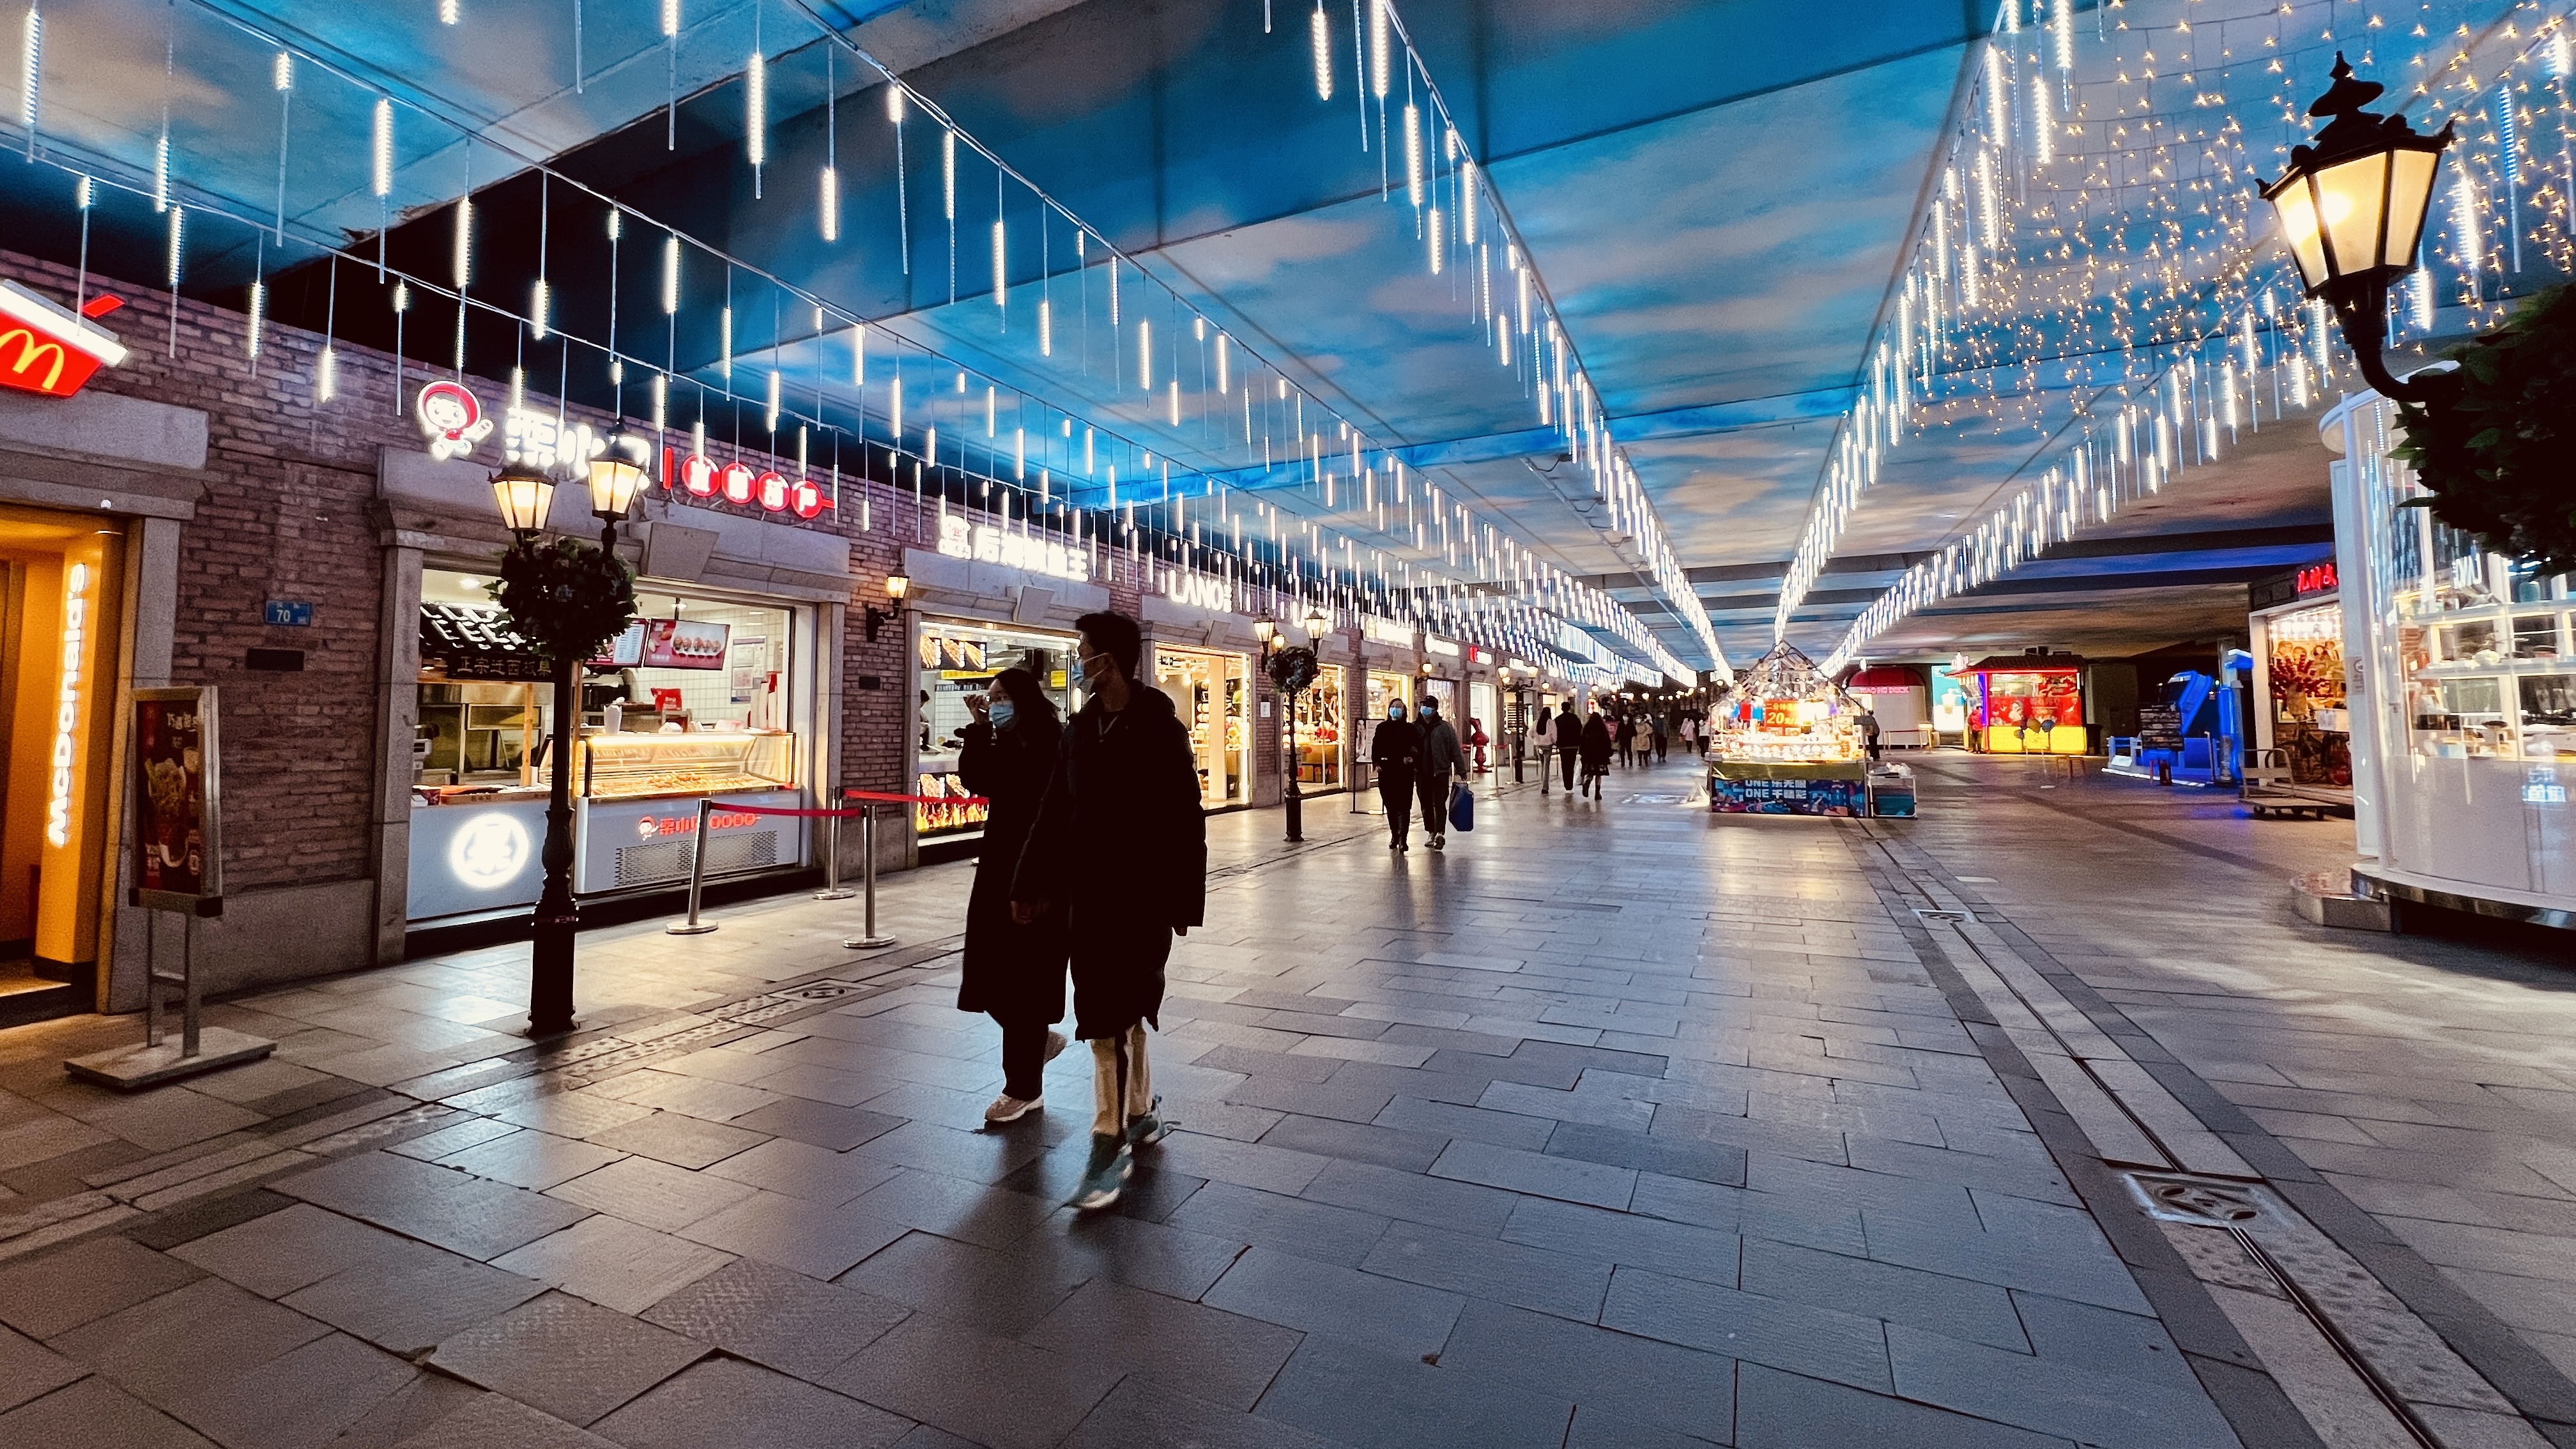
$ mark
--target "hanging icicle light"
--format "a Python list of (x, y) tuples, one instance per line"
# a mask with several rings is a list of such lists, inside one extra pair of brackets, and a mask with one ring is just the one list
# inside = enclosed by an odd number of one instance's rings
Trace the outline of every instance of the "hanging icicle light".
[(2051, 117), (2051, 82), (2044, 75), (2034, 72), (2030, 78), (2031, 119), (2036, 163), (2045, 166), (2054, 161), (2054, 127)]
[(667, 430), (668, 377), (657, 371), (651, 378), (649, 388), (651, 425), (657, 434)]
[(764, 406), (765, 431), (775, 435), (782, 412), (782, 378), (779, 369), (773, 368), (767, 372), (767, 386)]
[(376, 123), (368, 138), (368, 171), (368, 181), (376, 194), (376, 201), (383, 201), (394, 192), (394, 102), (387, 94), (376, 97)]
[(2000, 145), (2009, 135), (2010, 127), (2009, 106), (2010, 89), (2006, 76), (2006, 58), (2000, 45), (1990, 42), (1985, 53), (1985, 87), (1988, 106), (1988, 138)]
[(768, 106), (765, 55), (758, 47), (750, 53), (745, 70), (745, 93), (746, 159), (755, 172), (755, 196), (759, 195), (759, 171), (765, 166), (767, 147), (766, 131)]
[(1370, 29), (1372, 69), (1371, 78), (1374, 95), (1382, 101), (1389, 95), (1391, 80), (1391, 0), (1371, 0)]
[(1140, 390), (1150, 392), (1153, 386), (1152, 375), (1152, 351), (1149, 319), (1139, 318), (1137, 325), (1137, 346)]
[(543, 341), (549, 333), (550, 290), (546, 278), (540, 277), (532, 283), (529, 326), (530, 334), (533, 340)]
[(1038, 320), (1038, 330), (1041, 356), (1052, 356), (1052, 334), (1051, 301), (1043, 297), (1039, 303)]
[(246, 356), (255, 361), (261, 354), (264, 338), (264, 326), (267, 294), (264, 279), (255, 279), (249, 287), (245, 339)]
[(2062, 73), (2071, 73), (2074, 67), (2073, 0), (2051, 0), (2050, 29), (2056, 67)]
[(1322, 4), (1319, 0), (1310, 18), (1310, 30), (1315, 86), (1319, 100), (1330, 101), (1333, 93), (1333, 59), (1331, 49), (1330, 23)]
[(471, 195), (459, 197), (454, 207), (451, 266), (453, 283), (461, 294), (468, 288), (470, 281), (473, 215)]
[(461, 0), (439, 0), (439, 17), (442, 24), (450, 26), (458, 25), (461, 21)]
[(1433, 205), (1427, 212), (1425, 235), (1427, 244), (1430, 270), (1433, 275), (1440, 275), (1444, 269), (1443, 222), (1442, 209)]
[(840, 233), (840, 192), (836, 166), (828, 164), (821, 169), (819, 176), (819, 215), (822, 240), (827, 243), (837, 243)]
[(22, 22), (20, 125), (28, 132), (28, 155), (33, 158), (40, 111), (42, 44), (42, 17), (38, 7), (30, 3)]
[(991, 227), (992, 268), (993, 278), (992, 296), (997, 308), (1006, 306), (1007, 276), (1006, 263), (1006, 233), (1004, 221), (997, 216)]
[(666, 236), (663, 256), (660, 296), (662, 311), (667, 316), (675, 315), (680, 308), (682, 251), (680, 239), (674, 233)]

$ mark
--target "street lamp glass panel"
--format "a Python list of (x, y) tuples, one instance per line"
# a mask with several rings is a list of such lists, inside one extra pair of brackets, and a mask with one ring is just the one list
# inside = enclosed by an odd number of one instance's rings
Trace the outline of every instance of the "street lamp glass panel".
[(2411, 270), (2417, 264), (2417, 254), (2441, 152), (2431, 150), (2405, 149), (2392, 153), (2392, 170), (2388, 192), (2388, 218), (2382, 264)]
[(2388, 152), (2376, 152), (2320, 169), (2313, 178), (2318, 215), (2322, 225), (2332, 274), (2339, 276), (2370, 271), (2378, 265), (2383, 225), (2388, 215)]
[(2289, 247), (2305, 288), (2312, 292), (2327, 280), (2327, 266), (2322, 247), (2317, 210), (2308, 177), (2291, 177), (2272, 197), (2281, 225), (2285, 242)]
[(888, 599), (899, 602), (907, 596), (910, 581), (908, 575), (898, 570), (888, 576), (885, 582), (885, 589)]
[(1268, 645), (1275, 640), (1279, 629), (1276, 621), (1265, 615), (1254, 622), (1253, 629), (1258, 641), (1264, 645)]
[(588, 479), (594, 514), (604, 519), (617, 519), (625, 517), (644, 478), (644, 469), (618, 453), (613, 446), (609, 453), (588, 463)]
[(1329, 616), (1318, 606), (1309, 612), (1303, 621), (1310, 636), (1319, 637), (1329, 630), (1331, 622)]
[(542, 529), (549, 515), (554, 484), (542, 474), (530, 469), (514, 465), (495, 475), (491, 482), (505, 527), (517, 533), (533, 533)]

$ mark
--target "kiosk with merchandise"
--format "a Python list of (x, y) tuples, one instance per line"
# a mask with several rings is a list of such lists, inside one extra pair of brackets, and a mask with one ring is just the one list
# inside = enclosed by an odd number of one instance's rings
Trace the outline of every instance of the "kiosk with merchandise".
[(2253, 585), (2254, 607), (2249, 617), (2249, 651), (2253, 660), (2252, 763), (2248, 770), (2249, 788), (2258, 778), (2266, 792), (2345, 809), (2351, 808), (2353, 773), (2339, 576), (2333, 563), (2323, 561)]
[(1715, 813), (1846, 816), (1872, 813), (1872, 796), (1884, 791), (1884, 814), (1914, 814), (1912, 771), (1902, 765), (1869, 766), (1858, 721), (1859, 705), (1799, 650), (1784, 642), (1740, 672), (1733, 688), (1711, 709), (1710, 808)]
[(2332, 461), (2342, 639), (2358, 862), (2352, 873), (2361, 894), (2564, 927), (2576, 926), (2576, 812), (2569, 799), (2576, 766), (2576, 577), (2540, 574), (2528, 561), (2492, 551), (2410, 503), (2424, 496), (2410, 467), (2390, 455), (2400, 424), (2393, 404), (2366, 392), (2331, 409), (2319, 426)]
[(1954, 672), (1969, 688), (1968, 728), (1971, 748), (1990, 753), (2085, 755), (2089, 750), (2082, 685), (2083, 658), (2039, 647), (2017, 655), (1995, 656)]

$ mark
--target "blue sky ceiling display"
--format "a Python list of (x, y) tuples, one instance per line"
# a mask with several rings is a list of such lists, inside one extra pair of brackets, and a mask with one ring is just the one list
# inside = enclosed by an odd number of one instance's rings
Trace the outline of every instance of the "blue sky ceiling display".
[[(2113, 530), (2146, 499), (2167, 528), (2218, 515), (2177, 477), (2198, 465), (2322, 487), (2321, 458), (2240, 459), (2255, 437), (2357, 385), (2297, 294), (2253, 184), (2276, 174), (2339, 47), (2425, 130), (2459, 117), (2419, 288), (2397, 299), (2399, 338), (2463, 333), (2566, 265), (2564, 17), (2543, 4), (2221, 0), (1877, 5), (1831, 28), (1794, 6), (1695, 0), (1530, 8), (1428, 0), (1394, 11), (1252, 3), (965, 1), (940, 8), (639, 0), (410, 0), (366, 7), (110, 0), (45, 10), (34, 165), (0, 193), (17, 246), (68, 258), (87, 219), (93, 266), (134, 281), (165, 281), (169, 226), (154, 189), (188, 209), (179, 287), (290, 320), (389, 347), (397, 324), (369, 266), (377, 251), (420, 282), (402, 341), (425, 364), (454, 363), (455, 198), (469, 194), (467, 369), (608, 404), (614, 342), (630, 414), (649, 420), (644, 373), (667, 372), (663, 422), (707, 431), (794, 456), (799, 423), (818, 469), (832, 438), (886, 444), (899, 356), (905, 457), (936, 444), (956, 505), (1144, 525), (1159, 552), (1218, 568), (1235, 547), (1381, 609), (1430, 606), (1450, 625), (1611, 671), (1685, 672), (1789, 638), (1816, 653), (1855, 653), (2066, 536)], [(882, 76), (824, 28), (899, 65), (917, 98), (895, 125)], [(665, 230), (683, 234), (677, 310), (663, 311)], [(1423, 185), (1408, 185), (1406, 99), (1416, 107)], [(71, 207), (71, 171), (103, 178), (88, 218)], [(1853, 551), (1912, 560), (1896, 570), (1844, 567)], [(375, 114), (388, 99), (395, 121), (379, 175)], [(864, 321), (871, 355), (860, 386), (850, 338)], [(604, 196), (629, 209), (612, 250)]]

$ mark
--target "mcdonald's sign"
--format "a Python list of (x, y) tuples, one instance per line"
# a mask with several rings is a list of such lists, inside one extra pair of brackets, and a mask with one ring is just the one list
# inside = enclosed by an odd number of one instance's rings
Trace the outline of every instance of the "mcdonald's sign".
[(92, 299), (79, 313), (63, 307), (11, 281), (0, 280), (0, 387), (60, 398), (74, 396), (102, 366), (120, 365), (128, 350), (111, 334), (91, 320), (122, 305), (121, 300), (104, 294)]

